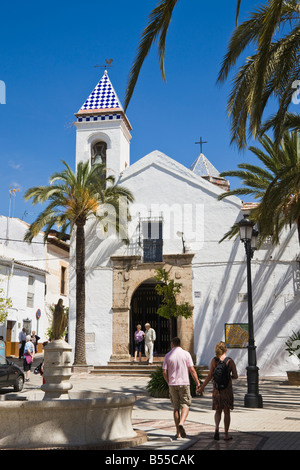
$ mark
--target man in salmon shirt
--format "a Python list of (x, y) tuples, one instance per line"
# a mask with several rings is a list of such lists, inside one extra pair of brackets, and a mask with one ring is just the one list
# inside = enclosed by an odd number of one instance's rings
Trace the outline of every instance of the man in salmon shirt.
[(186, 433), (184, 428), (184, 424), (189, 412), (189, 408), (191, 404), (191, 399), (189, 374), (190, 372), (196, 384), (196, 390), (198, 391), (200, 387), (200, 383), (194, 367), (192, 358), (190, 353), (184, 350), (180, 346), (180, 338), (176, 337), (171, 340), (171, 351), (165, 355), (163, 366), (163, 372), (164, 378), (169, 385), (170, 397), (174, 410), (173, 414), (177, 432), (176, 437), (186, 438)]

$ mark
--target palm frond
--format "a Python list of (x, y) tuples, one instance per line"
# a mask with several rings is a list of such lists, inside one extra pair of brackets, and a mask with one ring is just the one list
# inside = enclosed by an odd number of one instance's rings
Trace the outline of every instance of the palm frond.
[(299, 64), (300, 33), (299, 18), (300, 9), (298, 1), (268, 0), (264, 6), (257, 9), (251, 14), (250, 18), (235, 29), (229, 42), (228, 49), (218, 76), (218, 83), (226, 80), (230, 72), (235, 66), (243, 51), (249, 46), (255, 48), (255, 54), (245, 60), (244, 64), (239, 68), (234, 77), (232, 89), (228, 101), (227, 109), (231, 122), (231, 142), (237, 144), (240, 149), (245, 148), (247, 144), (248, 135), (256, 138), (262, 134), (262, 123), (266, 106), (272, 97), (278, 102), (277, 118), (272, 122), (276, 124), (275, 133), (277, 147), (285, 130), (282, 123), (290, 105), (293, 92), (292, 85), (295, 80), (299, 78), (300, 69)]
[[(79, 162), (75, 173), (66, 162), (62, 161), (64, 167), (63, 171), (54, 173), (51, 177), (49, 186), (37, 186), (27, 190), (25, 196), (26, 200), (31, 199), (33, 204), (41, 204), (48, 203), (47, 207), (42, 211), (31, 225), (25, 236), (26, 241), (31, 242), (40, 231), (44, 231), (45, 241), (50, 230), (55, 226), (59, 227), (63, 234), (68, 228), (77, 224), (84, 225), (90, 217), (101, 219), (98, 215), (100, 207), (105, 204), (110, 205), (116, 212), (115, 222), (118, 232), (123, 230), (122, 224), (124, 220), (120, 218), (119, 213), (122, 199), (127, 212), (130, 203), (134, 200), (133, 194), (126, 188), (122, 186), (114, 185), (115, 179), (110, 176), (106, 177), (105, 169), (103, 165), (97, 165), (90, 167), (89, 162)], [(113, 223), (113, 217), (110, 217), (110, 223)]]
[(267, 12), (267, 8), (263, 6), (258, 8), (253, 12), (248, 20), (244, 21), (241, 25), (236, 27), (232, 34), (227, 48), (227, 52), (223, 59), (222, 65), (218, 75), (217, 82), (221, 83), (226, 80), (230, 72), (235, 65), (238, 59), (246, 48), (258, 39), (263, 22)]
[(236, 16), (236, 26), (238, 26), (239, 12), (240, 12), (241, 0), (237, 0)]
[(225, 233), (223, 237), (220, 239), (219, 244), (228, 239), (237, 238), (238, 238), (240, 231), (240, 229), (238, 223), (235, 223), (230, 229), (229, 231)]
[[(262, 168), (248, 163), (240, 164), (238, 170), (223, 172), (221, 176), (231, 176), (238, 177), (242, 180), (243, 186), (241, 187), (224, 193), (219, 196), (219, 201), (231, 195), (239, 195), (252, 194), (259, 202), (257, 206), (251, 210), (251, 216), (255, 222), (259, 225), (260, 237), (260, 243), (270, 236), (275, 244), (279, 243), (280, 234), (284, 227), (291, 226), (296, 223), (298, 231), (299, 240), (300, 242), (300, 137), (298, 132), (295, 131), (291, 133), (285, 132), (278, 149), (275, 143), (266, 135), (261, 137), (260, 141), (264, 148), (265, 152), (260, 149), (250, 148), (258, 157), (267, 168)], [(232, 231), (232, 228), (222, 239), (227, 238)]]
[(158, 36), (160, 36), (158, 47), (159, 51), (160, 67), (163, 79), (165, 80), (164, 58), (165, 54), (165, 44), (167, 32), (170, 24), (173, 10), (178, 0), (161, 0), (151, 12), (148, 19), (148, 24), (142, 33), (138, 48), (137, 55), (131, 68), (127, 84), (124, 109), (126, 110), (133, 93), (142, 66), (152, 46), (155, 42)]

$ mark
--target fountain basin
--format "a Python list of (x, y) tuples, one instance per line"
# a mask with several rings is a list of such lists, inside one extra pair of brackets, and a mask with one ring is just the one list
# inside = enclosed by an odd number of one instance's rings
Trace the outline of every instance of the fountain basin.
[(0, 402), (0, 449), (17, 449), (70, 448), (99, 447), (109, 441), (110, 448), (114, 448), (114, 443), (132, 439), (137, 436), (132, 426), (131, 416), (136, 397), (131, 394), (102, 393), (87, 391), (69, 392), (69, 399), (51, 400), (13, 401), (6, 401)]

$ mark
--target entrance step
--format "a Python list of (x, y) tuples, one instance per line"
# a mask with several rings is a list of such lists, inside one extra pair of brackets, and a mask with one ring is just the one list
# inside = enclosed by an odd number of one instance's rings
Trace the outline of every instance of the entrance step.
[[(163, 357), (155, 357), (153, 364), (148, 364), (145, 358), (142, 359), (142, 362), (126, 361), (110, 362), (106, 365), (100, 366), (94, 366), (90, 373), (100, 375), (137, 376), (150, 376), (151, 374), (157, 367), (162, 366), (163, 362)], [(201, 370), (201, 375), (203, 379), (207, 376), (208, 370), (207, 366), (198, 366)]]
[(92, 374), (104, 375), (133, 376), (150, 376), (152, 372), (156, 369), (157, 365), (131, 365), (129, 362), (128, 365), (123, 365), (119, 366), (115, 365), (99, 366), (94, 366), (94, 369), (89, 372)]
[(95, 366), (91, 373), (101, 375), (110, 375), (143, 376), (150, 376), (151, 374), (157, 367), (162, 366), (164, 357), (159, 357), (155, 356), (153, 360), (153, 364), (148, 364), (147, 358), (143, 357), (141, 362), (134, 362), (133, 359), (130, 361), (111, 361), (105, 366)]

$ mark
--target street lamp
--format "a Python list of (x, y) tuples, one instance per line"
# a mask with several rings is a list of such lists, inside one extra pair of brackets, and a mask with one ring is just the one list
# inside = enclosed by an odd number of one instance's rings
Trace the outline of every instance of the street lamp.
[(181, 238), (182, 239), (183, 249), (183, 253), (187, 252), (186, 251), (185, 243), (184, 238), (184, 233), (179, 231), (177, 231), (177, 236)]
[(248, 390), (244, 400), (244, 406), (250, 408), (263, 408), (262, 397), (259, 393), (258, 380), (258, 368), (256, 362), (256, 348), (254, 339), (253, 316), (252, 293), (251, 268), (251, 261), (256, 245), (258, 231), (253, 229), (254, 223), (249, 219), (247, 215), (244, 215), (244, 219), (239, 222), (240, 234), (241, 241), (244, 243), (247, 260), (247, 282), (248, 304), (248, 329), (249, 333), (248, 352), (247, 382)]

